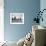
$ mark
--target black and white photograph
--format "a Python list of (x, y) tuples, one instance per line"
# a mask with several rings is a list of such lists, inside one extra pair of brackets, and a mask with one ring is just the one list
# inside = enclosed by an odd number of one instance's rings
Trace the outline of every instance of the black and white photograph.
[(24, 13), (10, 13), (10, 24), (24, 24)]

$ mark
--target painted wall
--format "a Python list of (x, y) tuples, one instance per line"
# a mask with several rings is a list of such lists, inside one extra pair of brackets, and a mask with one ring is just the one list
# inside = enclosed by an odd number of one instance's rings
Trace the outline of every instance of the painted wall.
[(5, 0), (0, 0), (0, 42), (4, 41), (4, 2), (3, 1)]
[[(40, 8), (40, 0), (4, 0), (4, 30), (5, 40), (10, 41), (17, 41), (21, 38), (25, 36), (29, 31), (31, 31), (32, 26), (32, 22), (34, 18), (34, 17), (38, 16), (36, 14), (36, 12), (38, 12)], [(10, 24), (10, 14), (11, 12), (18, 13), (19, 12), (20, 14), (20, 12), (24, 13), (24, 24), (23, 24), (18, 25), (20, 24), (16, 25), (17, 24), (14, 25)]]
[[(43, 21), (44, 22), (40, 21), (40, 25), (45, 26), (46, 28), (46, 10), (43, 12), (42, 18), (43, 16)], [(40, 10), (43, 11), (41, 10), (46, 9), (46, 4), (46, 0), (40, 0)]]

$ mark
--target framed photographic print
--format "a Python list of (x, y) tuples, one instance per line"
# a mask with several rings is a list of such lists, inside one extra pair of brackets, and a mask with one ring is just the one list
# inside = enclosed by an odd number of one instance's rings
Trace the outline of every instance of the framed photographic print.
[(10, 24), (24, 24), (24, 13), (10, 13)]

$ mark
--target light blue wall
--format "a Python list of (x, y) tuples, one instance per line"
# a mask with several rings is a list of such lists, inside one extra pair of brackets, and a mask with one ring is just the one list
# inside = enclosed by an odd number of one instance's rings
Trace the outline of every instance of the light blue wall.
[[(46, 28), (46, 11), (44, 11), (42, 17), (43, 17), (43, 21), (44, 22), (40, 21), (40, 25), (45, 26)], [(46, 9), (46, 0), (41, 0), (40, 3), (40, 10), (43, 11), (41, 10)]]
[[(32, 26), (32, 21), (34, 18), (35, 16), (36, 18), (36, 12), (39, 11), (40, 7), (40, 0), (4, 0), (4, 30), (5, 34), (4, 32), (5, 38), (5, 40), (12, 41), (16, 41), (23, 37), (31, 30)], [(24, 14), (24, 24), (18, 25), (15, 24), (15, 25), (10, 24), (10, 14), (11, 12), (15, 12), (15, 13), (19, 12), (23, 12)]]

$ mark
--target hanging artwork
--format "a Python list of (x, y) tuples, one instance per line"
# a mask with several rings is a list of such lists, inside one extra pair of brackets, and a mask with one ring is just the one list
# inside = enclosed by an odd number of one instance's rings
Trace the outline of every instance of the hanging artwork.
[(24, 24), (24, 13), (10, 13), (10, 24)]

